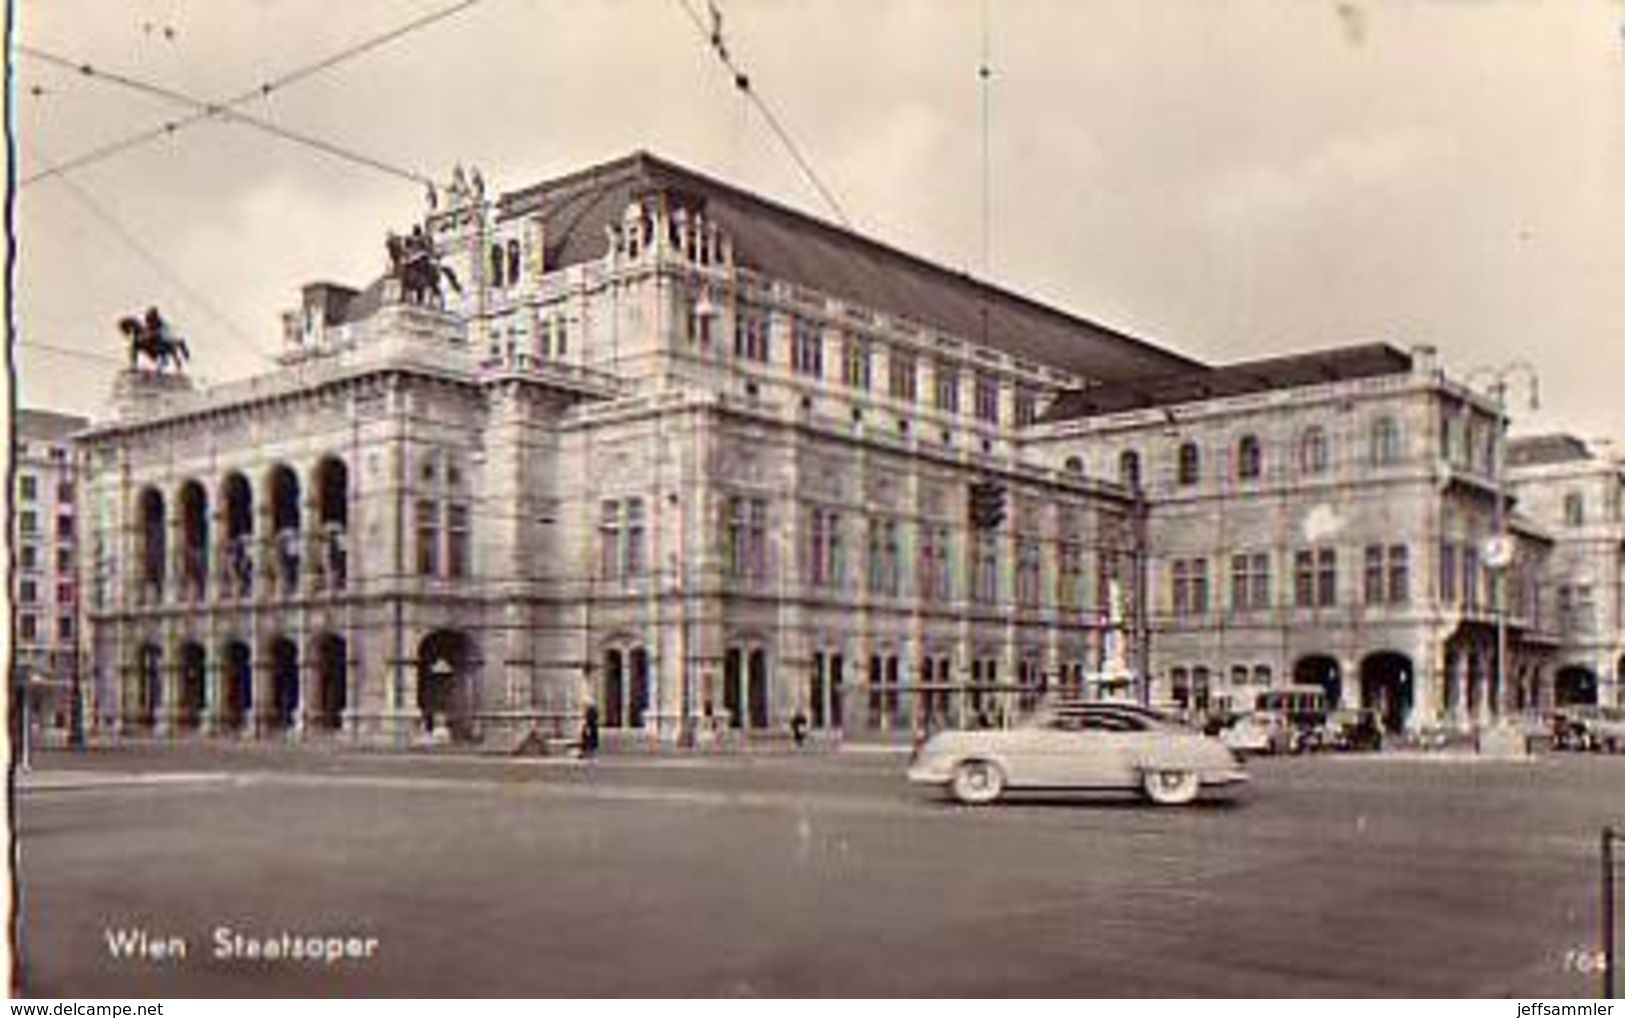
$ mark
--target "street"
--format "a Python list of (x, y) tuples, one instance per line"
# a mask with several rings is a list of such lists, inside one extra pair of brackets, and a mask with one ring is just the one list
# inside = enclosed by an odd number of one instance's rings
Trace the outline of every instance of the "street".
[[(1598, 830), (1625, 821), (1625, 757), (1547, 756), (1526, 760), (1318, 757), (1255, 762), (1253, 787), (1231, 800), (1167, 810), (1107, 797), (1026, 800), (978, 810), (955, 806), (902, 782), (903, 757), (888, 753), (526, 760), (197, 749), (41, 753), (17, 795), (22, 993), (43, 996), (223, 995), (561, 995), (1588, 996), (1598, 991), (1587, 961), (1599, 945)], [(289, 935), (378, 941), (369, 957), (329, 960), (215, 957), (216, 929), (259, 942)], [(113, 957), (108, 937), (138, 931), (182, 947), (166, 957)]]

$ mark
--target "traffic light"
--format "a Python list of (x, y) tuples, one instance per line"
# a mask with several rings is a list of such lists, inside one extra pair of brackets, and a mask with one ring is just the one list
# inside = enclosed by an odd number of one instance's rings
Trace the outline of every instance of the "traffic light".
[(1005, 515), (1006, 489), (1001, 483), (994, 481), (972, 482), (969, 488), (969, 515), (972, 528), (976, 530), (994, 530), (1003, 522)]

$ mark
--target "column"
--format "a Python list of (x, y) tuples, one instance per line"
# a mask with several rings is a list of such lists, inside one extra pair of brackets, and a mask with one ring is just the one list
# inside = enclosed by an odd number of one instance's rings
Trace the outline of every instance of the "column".
[(222, 724), (221, 708), (224, 702), (223, 689), (223, 656), (215, 642), (211, 641), (205, 648), (205, 675), (204, 702), (200, 718), (200, 731), (207, 736), (213, 736), (221, 730)]
[(251, 662), (252, 708), (244, 718), (244, 735), (254, 738), (263, 738), (268, 734), (275, 707), (274, 676), (271, 657), (267, 646), (262, 643), (254, 648)]
[(174, 735), (179, 729), (181, 690), (181, 663), (178, 651), (172, 641), (165, 641), (160, 670), (162, 690), (159, 707), (155, 717), (155, 735)]
[[(328, 583), (326, 555), (319, 515), (319, 505), (313, 490), (302, 505), (302, 528), (299, 535), (298, 545), (301, 563), (300, 590), (318, 593), (326, 588)], [(310, 485), (314, 489), (314, 479), (309, 479)]]
[(1464, 730), (1470, 726), (1468, 695), (1468, 662), (1466, 653), (1457, 653), (1448, 657), (1449, 665), (1449, 673), (1446, 679), (1451, 688), (1449, 700), (1451, 705), (1450, 712), (1447, 722), (1459, 730)]

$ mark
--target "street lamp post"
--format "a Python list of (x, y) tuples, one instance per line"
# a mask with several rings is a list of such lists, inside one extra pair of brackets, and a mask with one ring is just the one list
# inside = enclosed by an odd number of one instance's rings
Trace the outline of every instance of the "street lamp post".
[[(1480, 373), (1488, 379), (1487, 390), (1495, 405), (1496, 427), (1490, 466), (1494, 488), (1493, 535), (1484, 548), (1484, 562), (1494, 573), (1494, 605), (1496, 630), (1495, 691), (1497, 697), (1506, 698), (1508, 643), (1507, 625), (1509, 572), (1514, 558), (1514, 548), (1510, 535), (1506, 471), (1507, 463), (1506, 449), (1509, 427), (1507, 408), (1508, 381), (1521, 374), (1529, 387), (1531, 411), (1539, 409), (1538, 374), (1527, 361), (1518, 360), (1496, 369), (1484, 369), (1469, 374), (1469, 380)], [(1498, 713), (1494, 704), (1491, 713)]]

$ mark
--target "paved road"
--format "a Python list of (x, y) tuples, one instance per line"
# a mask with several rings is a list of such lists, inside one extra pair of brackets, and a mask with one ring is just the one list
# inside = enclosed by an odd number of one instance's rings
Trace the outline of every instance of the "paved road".
[[(973, 811), (937, 801), (900, 783), (901, 758), (877, 754), (612, 760), (594, 763), (304, 754), (128, 752), (45, 756), (18, 796), (23, 992), (40, 995), (410, 994), (415, 995), (1588, 995), (1598, 980), (1574, 970), (1567, 953), (1598, 943), (1597, 830), (1625, 818), (1625, 757), (1552, 757), (1517, 763), (1335, 758), (1259, 762), (1253, 789), (1237, 802), (1166, 811), (1109, 799), (1031, 802)], [(214, 959), (212, 935), (221, 926), (258, 939), (289, 933), (378, 939), (372, 958), (325, 964)], [(186, 941), (184, 960), (112, 959), (106, 931), (137, 929)]]

